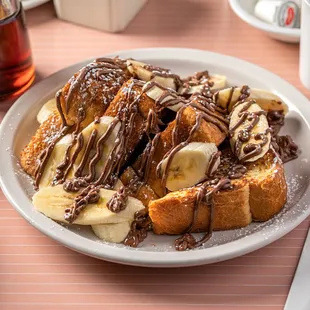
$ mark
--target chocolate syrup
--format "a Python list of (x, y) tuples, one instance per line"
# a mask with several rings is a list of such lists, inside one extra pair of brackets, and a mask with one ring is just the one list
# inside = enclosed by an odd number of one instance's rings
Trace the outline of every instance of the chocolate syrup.
[[(175, 122), (175, 126), (172, 132), (172, 148), (163, 158), (158, 165), (156, 170), (157, 176), (161, 178), (161, 182), (164, 193), (167, 192), (166, 188), (166, 184), (170, 167), (174, 157), (176, 153), (186, 146), (192, 141), (194, 136), (201, 126), (203, 120), (211, 123), (217, 126), (220, 130), (226, 134), (228, 134), (228, 120), (224, 116), (220, 114), (215, 112), (214, 104), (209, 102), (206, 98), (203, 105), (196, 103), (197, 96), (194, 96), (190, 102), (179, 110), (176, 116)], [(195, 123), (190, 131), (188, 136), (186, 140), (182, 142), (177, 140), (179, 136), (178, 130), (182, 121), (182, 117), (184, 112), (187, 108), (193, 109), (195, 114)], [(165, 160), (167, 161), (166, 165), (163, 169), (162, 165)], [(198, 99), (202, 100), (201, 95)]]
[[(226, 190), (230, 189), (231, 185), (230, 180), (226, 178), (223, 178), (220, 180), (207, 181), (200, 186), (197, 190), (194, 207), (193, 218), (191, 224), (186, 233), (175, 241), (175, 246), (176, 250), (180, 251), (184, 251), (188, 249), (192, 249), (201, 246), (211, 238), (213, 230), (214, 206), (214, 196), (218, 191), (222, 190)], [(195, 224), (198, 213), (199, 207), (203, 203), (208, 205), (210, 209), (209, 214), (209, 226), (207, 232), (202, 239), (196, 240), (190, 233), (193, 228)]]

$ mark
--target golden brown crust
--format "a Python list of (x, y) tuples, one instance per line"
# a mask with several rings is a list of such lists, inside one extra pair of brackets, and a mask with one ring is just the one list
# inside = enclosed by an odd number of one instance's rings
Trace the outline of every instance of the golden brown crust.
[(287, 198), (287, 186), (285, 178), (284, 169), (283, 165), (277, 159), (275, 163), (274, 162), (275, 157), (269, 152), (265, 158), (264, 164), (270, 163), (271, 166), (266, 177), (255, 178), (255, 176), (249, 181), (250, 187), (250, 204), (252, 216), (254, 221), (267, 221), (280, 211), (283, 207), (286, 202)]
[[(192, 221), (195, 201), (195, 197), (197, 188), (177, 192), (173, 192), (162, 198), (150, 202), (149, 207), (149, 213), (153, 223), (153, 229), (156, 234), (181, 234), (186, 232)], [(251, 223), (251, 216), (249, 204), (249, 187), (247, 183), (242, 186), (238, 187), (231, 191), (223, 191), (214, 195), (214, 230), (224, 230), (244, 227)], [(210, 223), (210, 207), (204, 203), (200, 203), (196, 220), (192, 232), (196, 232), (207, 231)]]
[[(161, 184), (161, 179), (157, 177), (156, 173), (156, 169), (159, 163), (163, 158), (166, 153), (172, 148), (172, 143), (173, 131), (175, 127), (176, 122), (174, 119), (160, 135), (159, 141), (154, 153), (154, 155), (147, 183), (151, 186), (154, 191), (159, 197), (163, 197), (164, 193), (163, 188)], [(226, 136), (218, 127), (211, 123), (203, 120), (200, 127), (194, 135), (191, 142), (214, 142), (217, 146), (224, 140)], [(178, 128), (178, 142), (185, 141), (188, 137), (190, 131), (195, 124), (196, 120), (195, 119), (196, 114), (194, 109), (190, 106), (183, 111), (180, 124)]]
[[(251, 222), (252, 218), (256, 221), (264, 221), (268, 220), (281, 210), (286, 201), (287, 191), (283, 165), (276, 156), (273, 151), (269, 151), (264, 157), (253, 163), (246, 164), (248, 170), (244, 177), (236, 180), (232, 180), (233, 190), (219, 192), (214, 197), (215, 204), (214, 225), (214, 230), (223, 230), (247, 226)], [(153, 222), (153, 228), (155, 233), (160, 234), (179, 234), (185, 232), (192, 220), (195, 198), (195, 193), (197, 189), (189, 189), (171, 193), (162, 198), (150, 202), (149, 206), (150, 216)], [(206, 231), (209, 226), (209, 207), (202, 203), (199, 207), (198, 217), (193, 232)]]
[[(200, 126), (193, 136), (192, 142), (212, 142), (219, 146), (223, 142), (227, 135), (224, 133), (214, 124), (203, 119)], [(182, 113), (181, 121), (180, 125), (178, 129), (179, 133), (178, 133), (180, 141), (184, 141), (188, 138), (190, 131), (196, 123), (196, 115), (195, 110), (192, 106), (188, 106)], [(215, 113), (219, 115), (219, 113)]]
[(47, 146), (50, 141), (54, 138), (56, 134), (58, 134), (62, 125), (61, 117), (59, 116), (58, 112), (54, 112), (49, 116), (47, 120), (42, 123), (37, 130), (35, 134), (31, 139), (27, 146), (22, 150), (20, 157), (20, 162), (22, 167), (26, 173), (33, 177), (34, 177), (35, 172), (37, 164), (37, 160), (40, 154)]
[[(153, 200), (158, 199), (158, 197), (150, 187), (146, 184), (142, 184), (142, 185), (136, 193), (130, 195), (133, 197), (138, 199), (142, 202), (144, 206), (148, 206), (150, 201)], [(136, 172), (130, 167), (128, 167), (123, 173), (120, 178), (120, 179), (125, 186), (129, 184), (132, 179), (136, 178)]]
[[(126, 155), (126, 161), (129, 159), (131, 154), (134, 150), (142, 138), (144, 134), (144, 130), (146, 121), (148, 116), (148, 113), (151, 109), (155, 111), (156, 109), (154, 101), (145, 94), (143, 93), (138, 103), (138, 112), (134, 119), (133, 125), (130, 136), (127, 137), (128, 141), (127, 147), (128, 151)], [(142, 87), (136, 84), (132, 86), (131, 98), (127, 98), (127, 92), (130, 88), (132, 84), (132, 80), (128, 80), (121, 88), (108, 108), (104, 115), (109, 116), (115, 117), (118, 113), (119, 108), (120, 104), (125, 104), (128, 108), (132, 102), (142, 93)]]
[[(84, 128), (93, 121), (96, 116), (102, 116), (117, 93), (125, 81), (127, 81), (130, 77), (127, 71), (119, 68), (112, 71), (106, 72), (103, 67), (103, 63), (90, 63), (74, 75), (62, 89), (60, 99), (62, 110), (69, 126), (77, 123), (79, 114), (78, 111), (82, 108), (85, 112), (85, 117), (81, 127)], [(67, 105), (68, 96), (72, 88), (77, 85), (77, 79), (86, 69), (88, 73), (86, 76), (82, 78), (76, 90), (72, 92), (69, 104)]]

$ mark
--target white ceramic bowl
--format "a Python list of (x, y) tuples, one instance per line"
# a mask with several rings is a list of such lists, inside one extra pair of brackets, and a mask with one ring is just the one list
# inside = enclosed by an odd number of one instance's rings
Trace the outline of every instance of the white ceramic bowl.
[(258, 18), (254, 14), (254, 9), (256, 4), (259, 0), (228, 0), (231, 7), (237, 16), (252, 26), (261, 30), (271, 37), (278, 40), (291, 43), (298, 43), (300, 40), (300, 29), (295, 28), (295, 29), (281, 27), (266, 23)]

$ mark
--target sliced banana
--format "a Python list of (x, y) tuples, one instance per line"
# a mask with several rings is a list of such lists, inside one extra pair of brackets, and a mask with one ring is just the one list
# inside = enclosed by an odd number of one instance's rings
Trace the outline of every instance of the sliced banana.
[[(215, 91), (223, 88), (226, 86), (226, 82), (227, 80), (226, 76), (218, 75), (214, 75), (209, 78), (209, 81), (212, 81), (214, 84), (210, 89)], [(202, 90), (203, 92), (205, 85), (203, 84), (199, 84), (201, 85), (194, 85), (186, 88), (186, 87), (181, 86), (178, 91), (181, 95), (191, 95), (197, 93), (202, 93)]]
[(44, 170), (40, 181), (39, 188), (47, 187), (48, 186), (52, 185), (55, 175), (57, 166), (63, 161), (64, 157), (64, 155), (68, 147), (72, 142), (73, 139), (71, 134), (67, 134), (57, 142), (52, 152), (49, 157), (47, 164)]
[(150, 89), (146, 91), (146, 95), (155, 101), (159, 99), (163, 94), (167, 94), (166, 95), (161, 101), (162, 106), (163, 105), (168, 101), (174, 101), (175, 103), (176, 104), (166, 106), (171, 110), (176, 112), (185, 104), (185, 100), (180, 97), (179, 97), (177, 93), (171, 90), (163, 88), (157, 82), (153, 83), (154, 82), (148, 82), (143, 86), (143, 90), (149, 88), (151, 84), (152, 86)]
[[(109, 242), (120, 243), (124, 240), (128, 233), (129, 232), (132, 221), (130, 220), (131, 221), (126, 221), (114, 224), (102, 224), (92, 225), (92, 229), (97, 236), (99, 238), (105, 240)], [(116, 183), (114, 187), (114, 190), (119, 190), (123, 185), (123, 184), (120, 179), (117, 179)]]
[[(213, 156), (211, 156), (219, 151), (214, 143), (191, 142), (175, 154), (168, 169), (168, 175), (166, 185), (167, 189), (171, 191), (175, 191), (183, 188), (190, 187), (195, 185), (205, 178), (208, 171), (210, 167), (211, 160)], [(168, 159), (167, 157), (161, 164), (161, 172), (163, 173), (167, 165)], [(211, 173), (215, 171), (220, 163), (220, 159), (219, 157), (213, 165)]]
[[(262, 89), (251, 88), (250, 91), (248, 99), (252, 99), (256, 100), (256, 102), (263, 110), (268, 111), (283, 111), (285, 115), (288, 111), (288, 106), (283, 102), (281, 98), (270, 92)], [(214, 97), (217, 104), (226, 109), (230, 112), (235, 104), (239, 101), (242, 94), (242, 87), (231, 87), (219, 91)]]
[[(64, 160), (65, 153), (67, 149), (72, 142), (72, 135), (68, 134), (59, 141), (56, 144), (50, 156), (47, 164), (44, 170), (39, 186), (41, 188), (51, 186), (53, 182), (56, 173), (56, 169), (59, 164)], [(97, 132), (96, 138), (94, 143), (105, 133), (110, 125), (114, 118), (108, 116), (104, 116), (99, 119), (99, 122), (93, 122), (89, 125), (82, 131), (83, 141), (83, 146), (76, 159), (73, 164), (73, 166), (65, 179), (69, 179), (73, 177), (80, 164), (87, 146), (87, 144), (93, 131), (96, 130)], [(103, 149), (102, 155), (100, 159), (95, 168), (97, 177), (100, 175), (104, 166), (105, 162), (113, 148), (115, 143), (116, 137), (118, 133), (120, 126), (119, 122), (115, 127), (110, 135), (104, 144)], [(77, 147), (76, 144), (71, 150), (69, 155), (71, 159), (73, 154)], [(85, 170), (89, 166), (85, 165)], [(89, 158), (90, 157), (95, 154), (90, 154)]]
[(177, 84), (175, 76), (171, 74), (169, 70), (158, 68), (160, 70), (165, 70), (166, 76), (155, 75), (158, 70), (154, 67), (150, 66), (144, 63), (133, 60), (127, 60), (127, 67), (128, 69), (131, 74), (139, 79), (147, 82), (152, 80), (158, 82), (161, 86), (175, 90), (177, 89)]
[[(244, 130), (255, 120), (250, 115), (243, 121), (241, 122), (242, 114), (245, 110), (248, 113), (255, 113), (263, 111), (261, 107), (257, 104), (253, 103), (246, 109), (244, 108), (248, 105), (248, 101), (246, 101), (238, 105), (234, 108), (231, 115), (229, 128), (231, 132), (233, 130), (230, 142), (233, 151), (235, 152), (236, 142), (241, 141), (242, 145), (240, 149), (241, 150), (239, 154), (236, 154), (241, 161), (253, 162), (262, 157), (266, 154), (270, 147), (271, 137), (271, 133), (267, 131), (269, 127), (267, 119), (265, 115), (258, 115), (259, 119), (257, 123), (252, 130), (249, 131), (248, 140), (246, 139), (247, 134), (247, 130)], [(262, 143), (262, 138), (255, 139), (255, 135), (262, 134), (265, 136), (266, 140), (265, 144), (261, 146), (261, 150), (258, 154), (247, 159), (249, 152), (253, 146), (257, 145)], [(237, 128), (235, 126), (241, 124)]]
[(222, 89), (226, 87), (227, 79), (227, 77), (222, 75), (216, 75), (218, 74), (211, 76), (210, 80), (215, 84), (211, 87), (211, 90), (217, 90)]
[(56, 111), (57, 111), (56, 101), (55, 98), (53, 98), (46, 102), (41, 108), (38, 114), (37, 115), (37, 121), (41, 124), (46, 120), (48, 119), (50, 115)]
[[(100, 189), (100, 199), (98, 203), (90, 204), (82, 211), (74, 222), (74, 224), (86, 225), (109, 224), (132, 221), (136, 212), (144, 208), (144, 205), (139, 200), (132, 197), (128, 197), (126, 209), (118, 213), (114, 213), (109, 210), (106, 205), (107, 203), (116, 192), (112, 190)], [(34, 207), (41, 213), (54, 220), (67, 223), (64, 219), (65, 210), (73, 205), (74, 199), (78, 194), (77, 193), (67, 192), (64, 190), (62, 185), (58, 185), (51, 187), (46, 187), (41, 189), (35, 193), (32, 199)]]
[[(89, 140), (93, 131), (96, 130), (97, 132), (95, 143), (104, 135), (112, 122), (115, 118), (108, 116), (102, 116), (98, 122), (93, 122), (86, 127), (82, 132), (84, 142), (83, 147), (78, 156), (74, 164), (73, 165), (73, 169), (72, 174), (75, 173), (81, 161), (87, 146), (87, 143)], [(113, 148), (120, 128), (120, 122), (116, 124), (116, 125), (111, 133), (107, 139), (104, 143), (102, 155), (100, 159), (95, 168), (96, 172), (96, 177), (99, 177), (105, 164), (105, 163)], [(90, 154), (90, 158), (95, 154)], [(88, 168), (88, 165), (85, 165), (85, 168)]]
[(131, 222), (133, 221), (126, 221), (122, 222), (113, 224), (108, 224), (92, 225), (92, 229), (95, 234), (97, 237), (106, 241), (116, 243), (120, 243), (125, 239), (129, 232), (131, 228)]

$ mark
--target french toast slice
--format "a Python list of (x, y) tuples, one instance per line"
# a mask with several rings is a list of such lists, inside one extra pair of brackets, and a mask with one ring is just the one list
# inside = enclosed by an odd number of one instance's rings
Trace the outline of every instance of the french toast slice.
[[(164, 197), (164, 190), (161, 183), (161, 179), (157, 176), (156, 171), (159, 162), (164, 158), (165, 154), (171, 150), (173, 146), (173, 135), (176, 125), (176, 119), (168, 124), (167, 128), (161, 133), (155, 150), (148, 177), (147, 182), (159, 197)], [(213, 123), (205, 120), (202, 120), (198, 129), (194, 134), (190, 142), (213, 142), (218, 146), (223, 142), (227, 135), (222, 131)], [(197, 110), (193, 106), (189, 105), (183, 110), (178, 127), (177, 136), (178, 144), (188, 139), (190, 132), (196, 122), (196, 116)], [(201, 104), (194, 99), (194, 103), (199, 105)]]
[[(192, 222), (194, 210), (195, 200), (198, 188), (193, 188), (169, 193), (161, 199), (151, 201), (149, 204), (149, 214), (153, 224), (153, 231), (157, 234), (166, 234), (175, 235), (185, 233), (190, 226)], [(234, 190), (222, 191), (214, 195), (214, 213), (213, 228), (216, 230), (225, 230), (244, 227), (250, 224), (252, 220), (249, 203), (249, 184), (245, 182), (234, 186)], [(192, 228), (192, 232), (203, 232), (208, 230), (210, 223), (210, 208), (206, 203), (200, 203), (196, 219)]]
[(265, 156), (254, 162), (247, 165), (248, 170), (246, 176), (246, 180), (248, 181), (250, 188), (250, 205), (253, 221), (266, 221), (268, 220), (280, 211), (286, 202), (287, 198), (287, 185), (284, 171), (284, 167), (281, 161), (274, 151), (270, 150)]
[(85, 66), (72, 76), (68, 82), (56, 96), (56, 98), (59, 97), (60, 107), (66, 121), (69, 126), (70, 126), (79, 122), (81, 117), (80, 112), (83, 111), (81, 127), (84, 128), (93, 121), (96, 116), (102, 116), (110, 104), (121, 87), (131, 76), (127, 69), (125, 64), (118, 58), (111, 59), (105, 58), (93, 62)]
[[(245, 164), (247, 171), (243, 177), (231, 181), (232, 189), (220, 191), (214, 195), (214, 219), (213, 224), (214, 230), (223, 230), (244, 227), (251, 223), (251, 221), (264, 221), (268, 220), (282, 209), (286, 201), (287, 193), (287, 189), (284, 172), (283, 165), (272, 149), (264, 157), (253, 163)], [(154, 232), (158, 234), (183, 234), (190, 226), (192, 222), (195, 199), (197, 188), (192, 188), (170, 193), (161, 199), (151, 201), (149, 205), (149, 212), (153, 225)], [(196, 232), (207, 231), (210, 223), (209, 221), (210, 207), (203, 202), (199, 206), (197, 219), (194, 224), (192, 232)]]
[[(60, 109), (60, 113), (54, 112), (41, 124), (34, 135), (21, 153), (21, 165), (25, 172), (33, 177), (38, 163), (38, 158), (41, 153), (60, 131), (64, 122), (71, 127), (79, 121), (79, 117), (84, 118), (79, 127), (80, 131), (92, 122), (93, 122), (96, 116), (102, 116), (124, 82), (130, 78), (130, 74), (121, 60), (117, 58), (109, 59), (105, 58), (91, 63), (86, 66), (73, 75), (67, 83), (56, 95), (60, 103), (58, 110)], [(79, 114), (83, 111), (82, 116)]]
[[(124, 162), (128, 161), (135, 149), (145, 134), (146, 120), (147, 122), (149, 110), (156, 111), (156, 106), (154, 100), (149, 97), (142, 89), (141, 81), (131, 79), (124, 83), (104, 114), (105, 116), (109, 116), (114, 117), (118, 116), (120, 110), (124, 110), (129, 115), (119, 116), (125, 118), (126, 126), (130, 128), (128, 136), (125, 138), (127, 139), (126, 146), (126, 152)], [(130, 122), (130, 118), (134, 115), (131, 124)], [(131, 108), (133, 109), (131, 112), (130, 110)]]
[(58, 112), (53, 112), (48, 118), (48, 119), (41, 124), (34, 135), (32, 137), (30, 141), (22, 151), (20, 157), (20, 162), (23, 169), (26, 173), (33, 177), (34, 177), (36, 168), (38, 163), (38, 158), (41, 153), (48, 145), (60, 131), (62, 126), (62, 121), (60, 116)]

